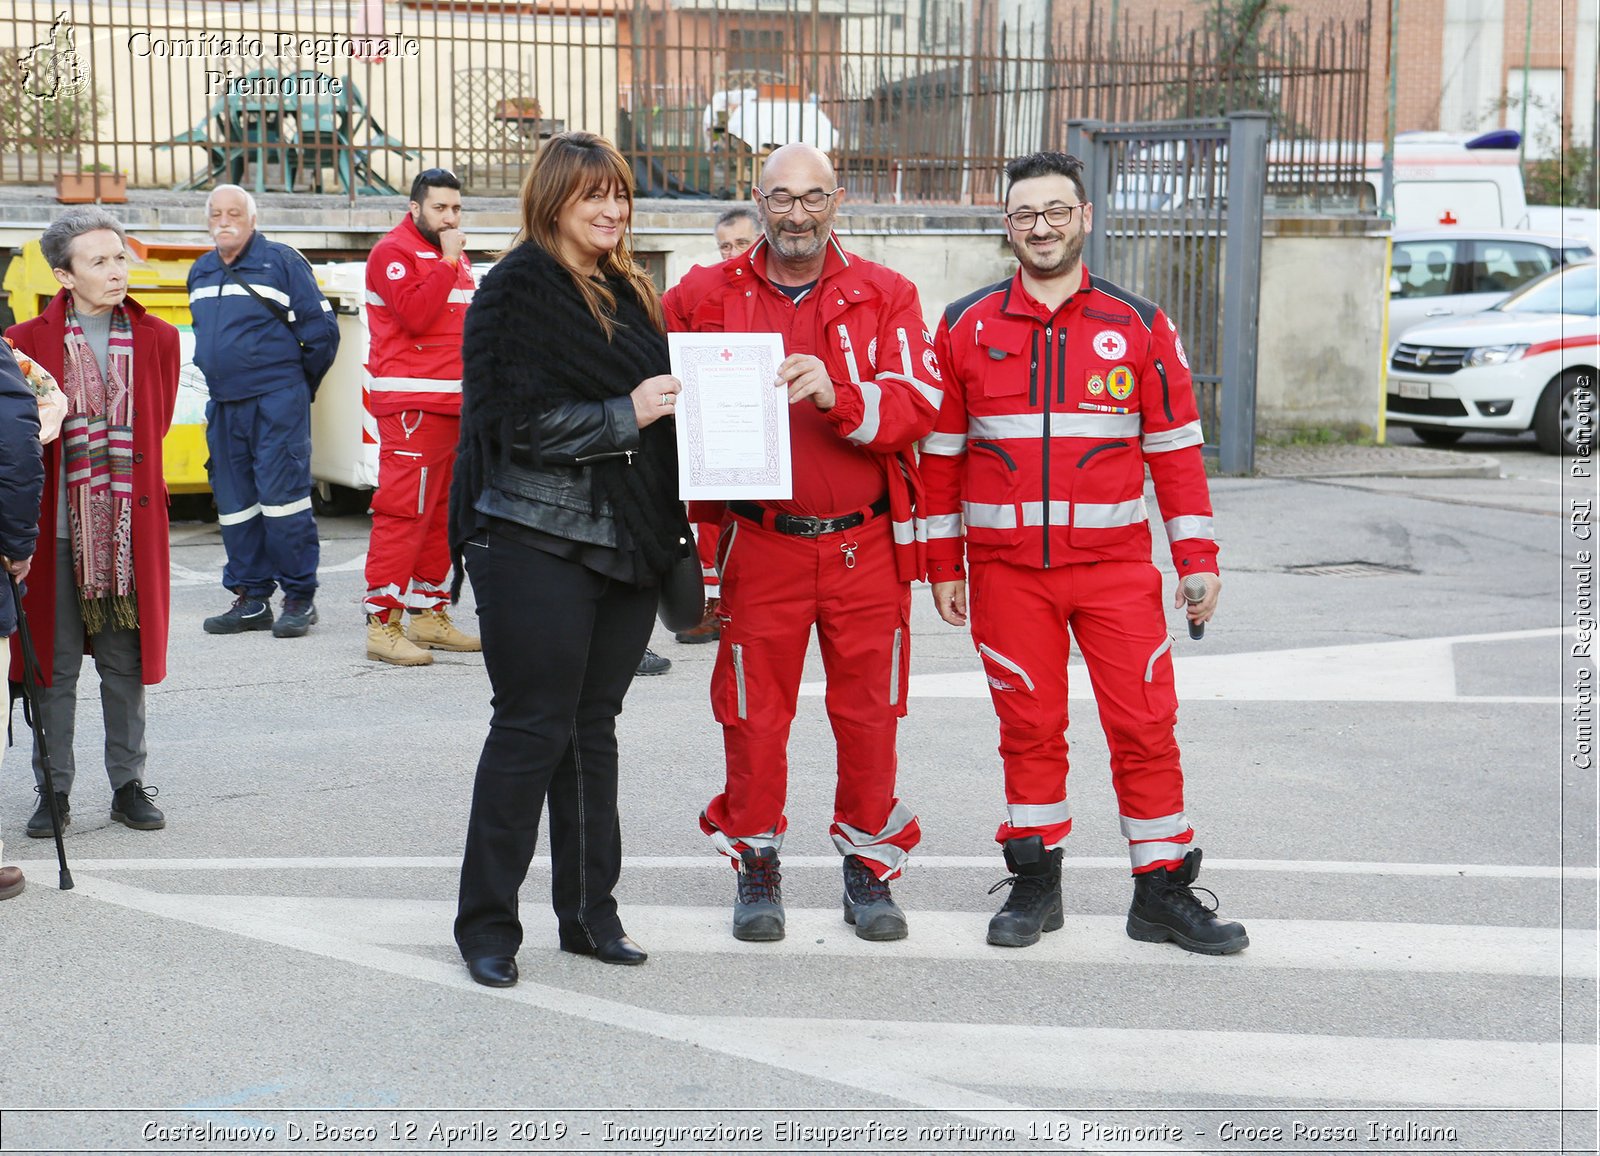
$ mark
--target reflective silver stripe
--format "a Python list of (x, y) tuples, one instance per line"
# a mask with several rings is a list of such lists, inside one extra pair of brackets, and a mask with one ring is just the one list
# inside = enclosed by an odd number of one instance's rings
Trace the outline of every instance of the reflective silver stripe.
[(1153, 678), (1153, 670), (1157, 661), (1161, 656), (1172, 648), (1172, 641), (1170, 636), (1163, 639), (1161, 643), (1155, 648), (1147, 662), (1143, 681), (1147, 683), (1151, 682)]
[(1117, 503), (1076, 503), (1073, 513), (1073, 524), (1081, 528), (1111, 528), (1127, 526), (1147, 520), (1147, 512), (1142, 497), (1125, 502)]
[(321, 310), (324, 312), (333, 312), (333, 305), (324, 297), (321, 302)]
[[(736, 865), (742, 865), (742, 860), (738, 850), (734, 845), (735, 840), (754, 850), (771, 847), (775, 850), (781, 849), (783, 836), (770, 831), (759, 835), (730, 837), (719, 830), (714, 829), (709, 837), (716, 849), (733, 860)], [(702, 812), (702, 819), (709, 823)]]
[(860, 377), (856, 361), (854, 357), (853, 348), (847, 327), (841, 322), (836, 327), (841, 342), (841, 346), (846, 362), (849, 379), (854, 382), (860, 382)]
[(989, 529), (1009, 529), (1016, 528), (1016, 509), (1014, 505), (1004, 505), (963, 502), (963, 514), (967, 527)]
[(1015, 828), (1040, 827), (1068, 822), (1071, 818), (1069, 802), (1065, 799), (1057, 803), (1040, 805), (1007, 804), (1007, 814), (1008, 824)]
[(311, 509), (311, 499), (309, 495), (301, 499), (284, 505), (270, 505), (262, 504), (259, 508), (262, 514), (267, 517), (285, 517), (302, 511)]
[(470, 303), (473, 299), (474, 289), (451, 288), (447, 300), (456, 303)]
[[(1117, 415), (1113, 414), (1051, 413), (1051, 437), (1081, 437), (1104, 438), (1135, 436), (1141, 431), (1141, 417), (1137, 414)], [(970, 416), (968, 436), (973, 439), (1039, 438), (1043, 433), (1042, 415), (1037, 413)]]
[(1167, 520), (1164, 524), (1168, 540), (1174, 542), (1187, 539), (1215, 540), (1214, 519), (1209, 516), (1180, 516)]
[(258, 516), (262, 513), (262, 508), (258, 503), (244, 510), (234, 513), (218, 513), (218, 524), (223, 526), (240, 524)]
[(1138, 841), (1163, 840), (1184, 834), (1190, 828), (1185, 813), (1180, 812), (1172, 815), (1149, 819), (1138, 819), (1120, 815), (1121, 832), (1127, 839)]
[[(189, 296), (191, 302), (223, 296), (251, 296), (243, 285), (231, 282), (225, 285), (201, 287), (192, 291)], [(273, 287), (254, 283), (250, 283), (259, 295), (274, 301), (286, 309), (290, 308), (290, 300), (287, 295)], [(325, 309), (332, 309), (325, 298), (323, 304)]]
[(907, 331), (904, 327), (897, 327), (896, 334), (902, 357), (903, 372), (909, 378), (915, 378), (915, 367), (913, 363)]
[(369, 289), (365, 293), (365, 303), (370, 306), (374, 306), (387, 307), (386, 303), (381, 296)]
[(928, 540), (928, 527), (926, 519), (913, 517), (912, 522), (913, 528), (914, 540), (925, 542)]
[(966, 452), (968, 435), (964, 433), (949, 433), (933, 432), (925, 436), (920, 443), (921, 453), (939, 456), (958, 456)]
[(914, 524), (909, 521), (893, 521), (892, 526), (893, 539), (896, 545), (905, 545), (912, 544), (917, 540)]
[(460, 393), (462, 388), (460, 379), (426, 379), (391, 377), (372, 378), (370, 389), (376, 391), (419, 393), (426, 392), (449, 393)]
[(880, 832), (870, 834), (844, 822), (835, 822), (839, 830), (830, 836), (841, 854), (855, 854), (898, 869), (905, 861), (907, 852), (889, 842), (904, 831), (917, 818), (903, 802), (897, 801)]
[(943, 391), (924, 382), (913, 376), (886, 372), (877, 375), (877, 380), (888, 380), (901, 381), (911, 385), (936, 411), (941, 407), (943, 398)]
[(895, 629), (891, 660), (889, 704), (895, 707), (899, 702), (899, 684), (901, 661), (901, 654), (903, 635), (903, 626)]
[(1012, 660), (1000, 654), (985, 644), (979, 644), (978, 649), (980, 654), (988, 658), (997, 665), (1015, 674), (1021, 678), (1025, 686), (1030, 692), (1034, 690), (1035, 686), (1031, 678), (1025, 670)]
[(960, 538), (963, 533), (961, 514), (943, 514), (941, 515), (931, 515), (926, 519), (928, 540), (955, 538)]
[(1144, 433), (1141, 439), (1141, 445), (1144, 453), (1153, 453), (1166, 452), (1203, 444), (1204, 438), (1199, 420), (1174, 429)]
[[(1065, 526), (1071, 523), (1073, 504), (1068, 502), (1054, 501), (1049, 503), (1050, 525)], [(1040, 502), (1022, 502), (1023, 520), (1025, 526), (1044, 526), (1044, 504)]]
[(742, 720), (747, 719), (747, 701), (743, 654), (743, 644), (732, 644), (732, 653), (736, 682), (737, 716)]
[(1192, 848), (1187, 844), (1182, 843), (1164, 842), (1150, 842), (1130, 843), (1129, 851), (1132, 868), (1137, 869), (1158, 862), (1170, 860), (1182, 860)]
[(861, 391), (863, 402), (863, 418), (859, 426), (852, 432), (847, 435), (847, 439), (860, 444), (870, 444), (877, 436), (880, 424), (881, 389), (878, 385), (868, 382), (855, 382)]

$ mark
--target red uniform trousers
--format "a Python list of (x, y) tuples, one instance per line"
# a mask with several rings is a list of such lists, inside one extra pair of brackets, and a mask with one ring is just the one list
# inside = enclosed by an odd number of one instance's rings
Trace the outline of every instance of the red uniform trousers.
[(372, 503), (372, 524), (365, 574), (368, 589), (365, 605), (367, 613), (383, 615), (394, 609), (441, 610), (448, 606), (448, 579), (451, 563), (448, 539), (448, 498), (460, 424), (459, 416), (412, 410), (379, 417), (379, 484)]
[(726, 789), (708, 804), (700, 823), (718, 849), (735, 858), (744, 848), (780, 847), (786, 826), (787, 744), (812, 627), (816, 626), (826, 678), (825, 703), (838, 748), (832, 839), (841, 854), (856, 854), (882, 879), (896, 878), (921, 834), (915, 815), (895, 797), (897, 723), (905, 713), (908, 678), (910, 589), (896, 574), (890, 518), (880, 516), (850, 530), (809, 538), (769, 531), (742, 517), (730, 517), (724, 525), (719, 553), (722, 588), (720, 644), (711, 685), (712, 708), (725, 733)]
[(1102, 727), (1108, 742), (1113, 783), (1135, 873), (1179, 865), (1194, 834), (1184, 815), (1182, 769), (1174, 732), (1177, 704), (1171, 652), (1162, 606), (1161, 573), (1149, 563), (1107, 561), (1038, 569), (982, 560), (970, 563), (970, 631), (981, 656), (999, 723), (1008, 815), (996, 834), (997, 842), (1039, 834), (1048, 849), (1060, 844), (1072, 828), (1067, 796), (1068, 657), (1074, 637), (1088, 666)]
[(720, 577), (717, 567), (717, 552), (721, 526), (717, 523), (707, 522), (699, 522), (694, 525), (698, 553), (700, 558), (706, 599), (720, 598)]

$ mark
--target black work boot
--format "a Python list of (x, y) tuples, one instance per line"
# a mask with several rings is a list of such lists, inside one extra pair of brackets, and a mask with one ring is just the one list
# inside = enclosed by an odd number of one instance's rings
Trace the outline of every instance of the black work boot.
[(159, 793), (157, 788), (144, 786), (141, 780), (135, 779), (114, 791), (110, 814), (111, 819), (135, 830), (155, 830), (165, 828), (165, 814), (150, 801)]
[(1187, 951), (1214, 955), (1231, 954), (1249, 946), (1245, 927), (1238, 923), (1219, 920), (1215, 914), (1216, 895), (1205, 888), (1198, 889), (1211, 896), (1214, 905), (1208, 908), (1198, 900), (1191, 885), (1198, 873), (1202, 856), (1199, 848), (1190, 851), (1177, 869), (1161, 869), (1134, 875), (1135, 890), (1127, 921), (1127, 933), (1132, 939), (1148, 942), (1161, 942), (1169, 939)]
[(855, 926), (857, 938), (870, 941), (891, 941), (905, 938), (909, 932), (905, 915), (892, 898), (889, 885), (878, 877), (858, 856), (850, 855), (843, 858), (844, 889), (843, 894), (843, 912), (846, 923)]
[(988, 893), (993, 894), (1007, 885), (1012, 889), (1003, 907), (990, 921), (987, 936), (988, 944), (1011, 947), (1025, 947), (1037, 943), (1042, 933), (1060, 929), (1065, 925), (1060, 884), (1063, 850), (1059, 848), (1046, 852), (1041, 835), (1009, 840), (1002, 844), (1005, 861), (1014, 874), (991, 887)]
[(209, 617), (202, 622), (203, 630), (209, 634), (233, 634), (256, 630), (271, 629), (275, 619), (267, 599), (250, 596), (240, 592), (227, 612)]
[[(49, 800), (42, 787), (35, 786), (35, 791), (40, 796), (37, 808), (27, 823), (26, 832), (29, 837), (38, 838), (51, 838), (54, 832), (51, 818)], [(60, 817), (60, 822), (63, 832), (70, 825), (71, 819), (68, 793), (58, 791), (54, 793)]]
[(733, 917), (733, 934), (736, 939), (754, 942), (769, 942), (783, 939), (785, 934), (785, 920), (781, 891), (781, 877), (778, 854), (774, 848), (766, 847), (758, 850), (746, 849), (741, 851), (738, 866), (737, 897)]
[(306, 635), (310, 627), (318, 622), (318, 615), (312, 598), (286, 596), (283, 605), (281, 613), (271, 625), (272, 633), (275, 638), (294, 638)]

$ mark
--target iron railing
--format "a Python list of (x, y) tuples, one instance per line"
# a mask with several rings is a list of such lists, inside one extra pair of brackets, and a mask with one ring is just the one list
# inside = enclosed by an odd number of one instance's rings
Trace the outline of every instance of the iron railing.
[(134, 185), (200, 188), (229, 178), (263, 189), (334, 187), (350, 195), (402, 187), (420, 166), (453, 167), (476, 193), (512, 192), (544, 138), (561, 129), (588, 129), (614, 138), (632, 158), (643, 192), (659, 195), (745, 196), (767, 147), (805, 138), (829, 148), (854, 198), (880, 201), (986, 203), (997, 197), (1004, 160), (1035, 149), (1064, 147), (1068, 120), (1135, 121), (1213, 116), (1246, 108), (1268, 112), (1275, 140), (1270, 184), (1285, 191), (1359, 187), (1371, 58), (1371, 0), (1322, 0), (1317, 19), (1257, 15), (1244, 27), (1188, 22), (1140, 4), (1143, 24), (1127, 9), (1063, 0), (231, 0), (12, 0), (0, 10), (0, 181), (48, 181), (57, 171), (124, 170)]

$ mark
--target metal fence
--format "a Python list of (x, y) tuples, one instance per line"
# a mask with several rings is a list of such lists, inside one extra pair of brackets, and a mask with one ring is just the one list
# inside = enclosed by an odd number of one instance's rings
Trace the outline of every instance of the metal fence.
[(1371, 0), (1322, 0), (1317, 23), (1259, 5), (1243, 27), (1128, 10), (1064, 0), (605, 0), (533, 5), (517, 0), (12, 0), (0, 10), (0, 180), (48, 181), (59, 170), (122, 170), (139, 186), (204, 187), (226, 177), (267, 189), (337, 188), (353, 197), (400, 186), (421, 163), (450, 165), (477, 194), (511, 192), (544, 139), (565, 128), (610, 135), (630, 154), (644, 192), (672, 196), (743, 196), (767, 148), (801, 138), (828, 148), (858, 200), (985, 203), (995, 199), (1005, 158), (1035, 149), (1064, 147), (1068, 120), (1147, 121), (1256, 109), (1268, 112), (1276, 139), (1273, 180), (1297, 189), (1359, 184), (1371, 51)]

